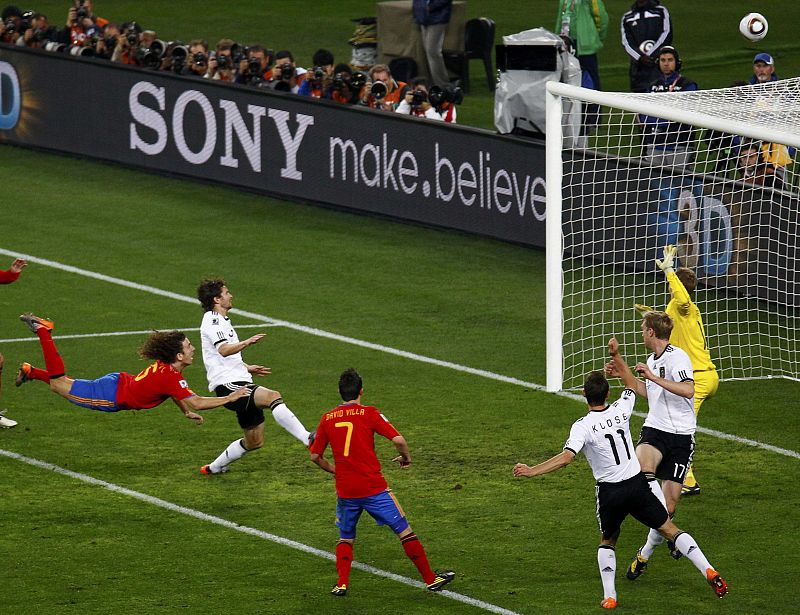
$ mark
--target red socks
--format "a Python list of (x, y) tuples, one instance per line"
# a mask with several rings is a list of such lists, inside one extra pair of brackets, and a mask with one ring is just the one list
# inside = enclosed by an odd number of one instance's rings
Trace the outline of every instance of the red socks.
[(349, 583), (349, 576), (352, 564), (353, 547), (352, 543), (340, 541), (337, 545), (335, 550), (336, 558), (336, 565), (338, 576), (338, 586), (347, 586)]
[(31, 366), (30, 371), (26, 375), (28, 379), (35, 380), (39, 380), (49, 384), (50, 380), (49, 376), (47, 371), (42, 369)]
[(430, 566), (426, 553), (416, 534), (412, 533), (400, 539), (402, 544), (407, 556), (408, 556), (417, 568), (423, 579), (426, 584), (432, 583), (436, 577)]
[[(51, 331), (43, 327), (39, 327), (36, 332), (40, 340), (45, 362), (48, 379), (55, 379), (65, 375), (65, 366), (52, 338)], [(38, 378), (31, 376), (33, 378), (43, 380), (43, 378)]]

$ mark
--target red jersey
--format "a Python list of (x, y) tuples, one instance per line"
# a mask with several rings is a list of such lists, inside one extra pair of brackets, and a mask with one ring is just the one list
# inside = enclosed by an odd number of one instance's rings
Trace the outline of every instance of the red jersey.
[(15, 272), (10, 270), (4, 271), (6, 270), (0, 270), (0, 284), (9, 284), (17, 280), (20, 276), (20, 272)]
[(136, 376), (120, 371), (116, 399), (120, 409), (147, 409), (157, 406), (169, 398), (177, 400), (182, 400), (195, 395), (181, 373), (176, 370), (170, 365), (157, 360)]
[(335, 464), (335, 476), (337, 495), (342, 498), (359, 498), (372, 496), (387, 489), (388, 485), (381, 471), (381, 465), (374, 451), (374, 434), (378, 433), (390, 440), (400, 434), (388, 420), (374, 407), (351, 403), (341, 405), (323, 415), (316, 432), (316, 437), (310, 451), (321, 456), (330, 442)]

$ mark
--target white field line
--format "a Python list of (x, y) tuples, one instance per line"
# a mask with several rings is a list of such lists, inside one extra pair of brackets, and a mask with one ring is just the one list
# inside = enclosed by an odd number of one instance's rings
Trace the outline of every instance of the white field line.
[[(67, 476), (152, 505), (263, 539), (328, 560), (336, 561), (335, 554), (295, 541), (247, 526), (241, 525), (223, 518), (186, 507), (146, 494), (139, 492), (80, 473), (75, 472), (47, 462), (24, 456), (14, 452), (0, 449), (0, 455), (43, 469)], [(503, 615), (520, 615), (515, 612), (456, 592), (444, 590), (441, 595), (486, 611)], [(358, 562), (353, 562), (353, 567), (377, 576), (384, 577), (417, 588), (425, 588), (422, 582)]]
[[(108, 332), (77, 334), (59, 335), (53, 335), (53, 340), (74, 339), (104, 337), (110, 337), (134, 335), (145, 335), (150, 334), (153, 330), (142, 330), (138, 331), (126, 331)], [(0, 343), (33, 342), (38, 342), (38, 338), (30, 336), (27, 337), (0, 339)], [(261, 328), (279, 326), (271, 323), (258, 323), (260, 324), (241, 325), (237, 325), (236, 329), (255, 328)], [(182, 328), (172, 328), (164, 327), (159, 329), (164, 331), (177, 330), (184, 332), (199, 332), (200, 328), (196, 327)]]
[[(366, 348), (441, 367), (535, 390), (545, 392), (545, 386), (496, 373), (461, 365), (353, 338), (243, 310), (235, 309), (233, 313), (258, 321), (284, 327), (308, 334)], [(117, 278), (53, 261), (0, 248), (0, 255), (22, 258), (32, 262), (79, 275), (160, 296), (188, 303), (197, 304), (196, 298)], [(726, 440), (758, 448), (794, 458), (800, 459), (800, 453), (746, 438), (713, 430), (698, 427), (699, 432)], [(583, 402), (583, 398), (573, 393), (563, 391), (554, 394)]]

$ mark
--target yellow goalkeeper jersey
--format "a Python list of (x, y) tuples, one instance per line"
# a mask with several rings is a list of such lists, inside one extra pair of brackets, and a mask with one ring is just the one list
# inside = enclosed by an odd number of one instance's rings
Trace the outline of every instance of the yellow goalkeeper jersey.
[(673, 321), (674, 325), (670, 338), (670, 343), (684, 350), (689, 355), (694, 371), (704, 371), (716, 368), (711, 359), (706, 339), (702, 317), (699, 309), (691, 299), (689, 294), (674, 271), (666, 276), (672, 293), (672, 298), (666, 308), (666, 312)]

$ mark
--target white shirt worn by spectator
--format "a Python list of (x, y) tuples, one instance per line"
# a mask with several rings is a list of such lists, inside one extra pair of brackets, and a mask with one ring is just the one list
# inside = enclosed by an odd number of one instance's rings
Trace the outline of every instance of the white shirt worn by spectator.
[[(694, 397), (686, 398), (670, 392), (651, 381), (647, 379), (646, 386), (649, 410), (644, 425), (669, 433), (684, 435), (694, 434), (696, 430), (696, 417), (694, 413)], [(651, 371), (658, 377), (677, 382), (693, 381), (693, 370), (691, 360), (685, 351), (670, 344), (666, 346), (664, 352), (657, 358), (654, 353), (647, 358), (647, 364)]]
[(564, 448), (576, 454), (583, 450), (597, 482), (617, 483), (640, 474), (641, 468), (636, 456), (629, 426), (636, 396), (634, 391), (626, 388), (619, 399), (601, 411), (590, 410), (587, 415), (577, 420), (573, 425)]
[[(418, 114), (412, 112), (412, 106), (404, 99), (400, 101), (400, 102), (395, 112), (401, 114), (418, 116)], [(428, 119), (437, 120), (441, 121), (443, 118), (433, 107), (429, 107), (422, 115)]]
[(240, 351), (223, 358), (217, 347), (223, 343), (236, 344), (240, 341), (233, 327), (229, 318), (213, 311), (209, 311), (204, 314), (201, 325), (201, 338), (203, 359), (205, 366), (209, 383), (209, 390), (213, 392), (219, 385), (236, 382), (243, 382), (252, 383), (252, 375), (248, 372)]

